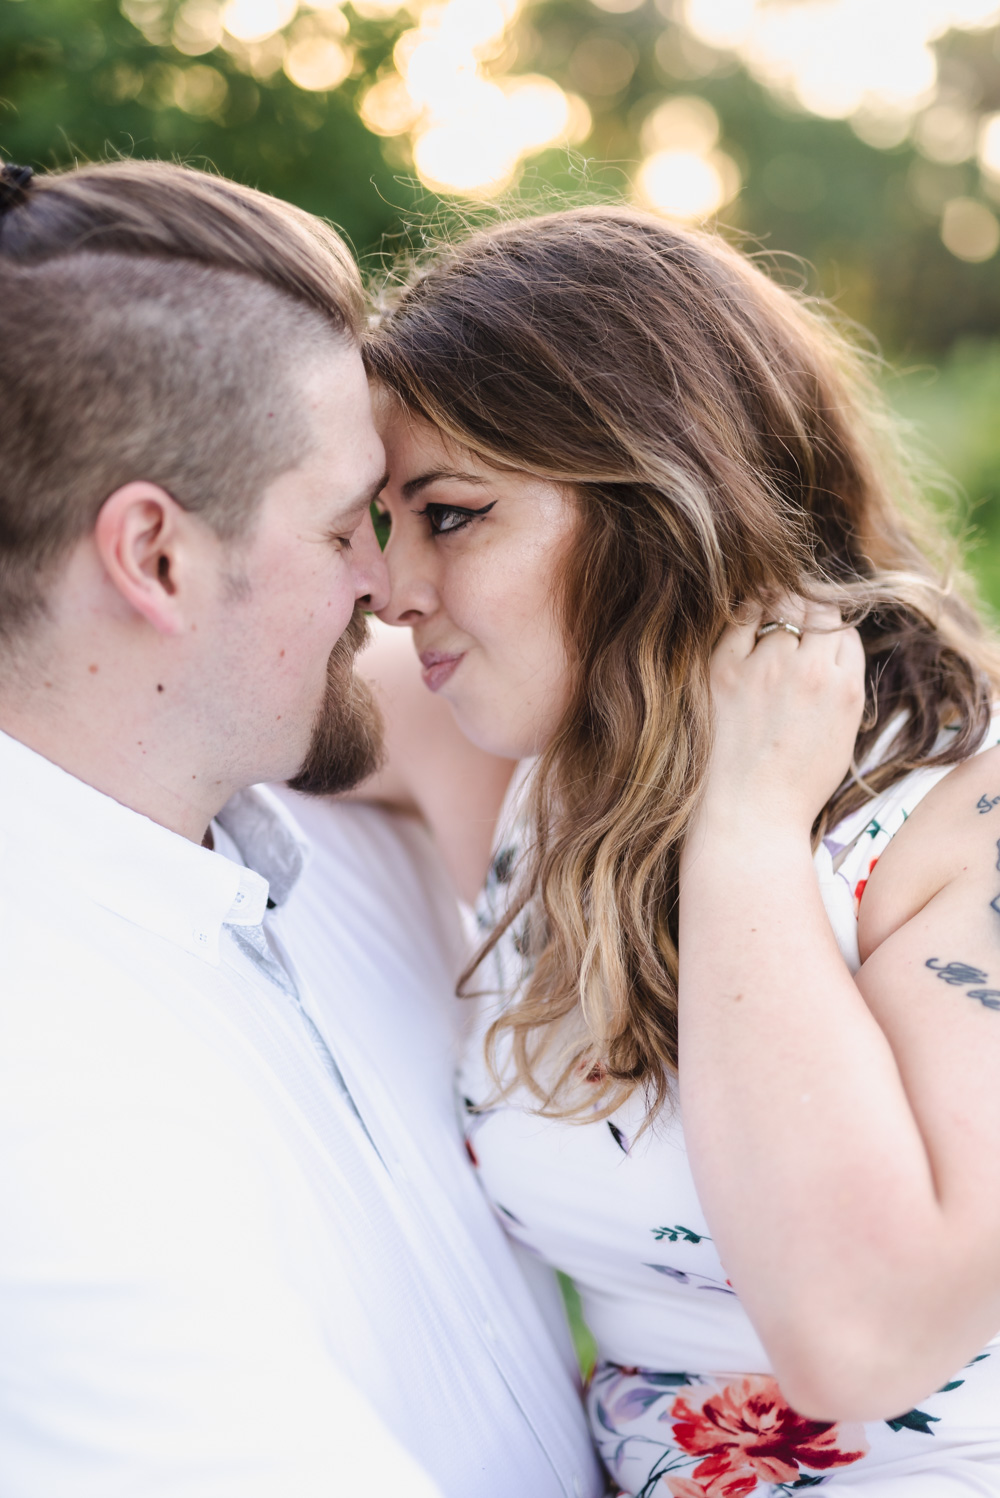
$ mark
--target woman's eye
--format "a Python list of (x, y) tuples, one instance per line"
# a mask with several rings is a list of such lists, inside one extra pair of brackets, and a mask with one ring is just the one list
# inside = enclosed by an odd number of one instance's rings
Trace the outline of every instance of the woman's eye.
[(460, 510), (437, 507), (428, 507), (426, 512), (432, 529), (435, 534), (442, 534), (461, 529), (469, 523), (471, 517), (467, 514)]
[(476, 509), (464, 507), (430, 504), (416, 513), (427, 518), (432, 534), (437, 535), (449, 534), (464, 528), (472, 521), (487, 514), (495, 506), (495, 501)]

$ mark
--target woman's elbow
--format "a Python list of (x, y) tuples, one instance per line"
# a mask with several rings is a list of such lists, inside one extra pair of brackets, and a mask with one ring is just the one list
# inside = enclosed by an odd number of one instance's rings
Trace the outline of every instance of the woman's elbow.
[(910, 1409), (934, 1392), (948, 1374), (937, 1375), (926, 1360), (915, 1353), (907, 1339), (871, 1329), (840, 1327), (835, 1335), (816, 1335), (785, 1349), (775, 1360), (775, 1375), (789, 1406), (805, 1417), (821, 1421), (863, 1423), (890, 1420)]

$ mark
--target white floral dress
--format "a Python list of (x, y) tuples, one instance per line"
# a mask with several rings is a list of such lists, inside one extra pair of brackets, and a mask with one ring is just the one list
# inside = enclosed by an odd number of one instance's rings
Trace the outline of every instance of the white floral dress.
[[(581, 1125), (540, 1118), (516, 1100), (493, 1108), (481, 1041), (491, 1018), (524, 978), (516, 922), (484, 965), (485, 986), (500, 995), (481, 1000), (460, 1073), (469, 1154), (509, 1234), (574, 1280), (599, 1356), (586, 1394), (594, 1439), (615, 1482), (625, 1493), (646, 1498), (771, 1498), (816, 1488), (863, 1498), (1000, 1498), (1000, 1335), (918, 1406), (891, 1420), (866, 1424), (828, 1423), (803, 1418), (784, 1401), (764, 1351), (715, 1251), (690, 1172), (678, 1109), (668, 1109), (642, 1134), (643, 1104), (637, 1097), (609, 1119)], [(858, 969), (857, 908), (875, 861), (914, 807), (947, 772), (937, 770), (912, 773), (833, 831), (814, 859), (826, 907), (846, 962)], [(526, 766), (509, 799), (505, 828), (476, 914), (483, 933), (495, 925), (516, 874), (519, 844), (516, 805), (531, 766)], [(1000, 742), (1000, 722), (996, 718), (982, 749)]]

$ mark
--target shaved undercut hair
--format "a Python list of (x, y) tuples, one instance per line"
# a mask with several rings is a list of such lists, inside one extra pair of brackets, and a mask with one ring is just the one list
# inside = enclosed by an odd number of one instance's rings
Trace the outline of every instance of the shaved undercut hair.
[(347, 248), (331, 228), (287, 204), (204, 172), (161, 162), (114, 162), (33, 178), (0, 214), (0, 636), (13, 640), (42, 615), (54, 575), (77, 542), (91, 531), (105, 498), (130, 480), (152, 481), (228, 539), (248, 534), (262, 494), (272, 479), (302, 462), (310, 441), (297, 398), (307, 366), (359, 338), (364, 302), (359, 277)]

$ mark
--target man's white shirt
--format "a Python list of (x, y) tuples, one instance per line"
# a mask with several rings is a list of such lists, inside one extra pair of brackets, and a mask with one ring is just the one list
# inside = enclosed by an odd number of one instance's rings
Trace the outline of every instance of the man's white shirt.
[(463, 1159), (450, 1091), (449, 909), (419, 838), (367, 809), (303, 804), (313, 852), (275, 795), (259, 789), (239, 794), (220, 815), (215, 852), (194, 845), (89, 787), (0, 733), (0, 1492), (3, 1498), (323, 1498), (406, 1494), (408, 1498), (593, 1498), (602, 1488), (570, 1376)]

